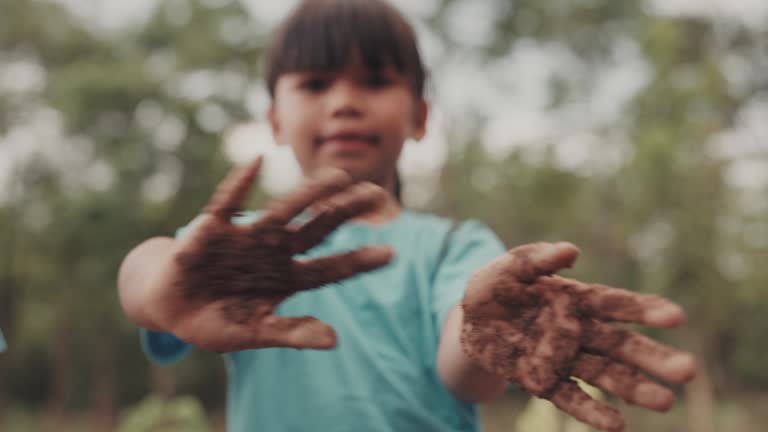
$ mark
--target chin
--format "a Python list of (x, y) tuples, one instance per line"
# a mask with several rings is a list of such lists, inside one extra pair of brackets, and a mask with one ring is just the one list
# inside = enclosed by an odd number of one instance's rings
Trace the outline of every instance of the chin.
[(338, 159), (324, 165), (344, 170), (348, 174), (356, 181), (372, 181), (375, 176), (374, 171), (366, 161), (347, 159)]

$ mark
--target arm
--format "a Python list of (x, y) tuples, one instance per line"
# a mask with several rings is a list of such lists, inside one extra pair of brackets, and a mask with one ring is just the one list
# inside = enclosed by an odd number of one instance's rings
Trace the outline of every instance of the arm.
[(165, 265), (171, 258), (178, 241), (168, 237), (154, 237), (143, 242), (130, 251), (121, 264), (118, 276), (118, 293), (121, 306), (129, 319), (141, 327), (140, 337), (142, 349), (150, 360), (159, 365), (169, 365), (179, 361), (192, 347), (161, 327), (149, 309), (154, 305), (149, 296), (151, 281), (160, 275)]
[(118, 291), (120, 303), (128, 318), (139, 326), (156, 331), (167, 331), (152, 317), (151, 308), (152, 304), (148, 299), (149, 289), (151, 281), (159, 276), (174, 252), (177, 241), (169, 237), (155, 237), (145, 241), (130, 251), (121, 264), (118, 276)]
[(458, 398), (468, 402), (480, 402), (497, 398), (502, 395), (506, 388), (506, 382), (499, 376), (485, 371), (470, 358), (466, 354), (462, 348), (460, 339), (463, 319), (463, 309), (457, 305), (450, 310), (444, 324), (437, 355), (437, 366), (438, 374), (446, 388)]

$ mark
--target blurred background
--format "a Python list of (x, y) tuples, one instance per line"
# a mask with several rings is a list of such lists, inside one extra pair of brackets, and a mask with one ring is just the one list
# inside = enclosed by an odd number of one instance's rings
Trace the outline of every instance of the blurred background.
[[(401, 166), (407, 205), (457, 218), (476, 218), (489, 224), (509, 247), (536, 240), (570, 240), (581, 247), (583, 256), (569, 275), (672, 298), (686, 307), (690, 319), (681, 329), (650, 334), (695, 353), (702, 363), (696, 381), (678, 391), (680, 403), (666, 416), (619, 405), (628, 418), (628, 432), (758, 432), (768, 424), (768, 129), (768, 2), (761, 0), (399, 0), (394, 3), (414, 22), (431, 76), (433, 115), (426, 140), (408, 144)], [(128, 250), (150, 235), (168, 235), (194, 217), (227, 169), (263, 153), (268, 157), (261, 185), (251, 203), (254, 208), (295, 186), (300, 175), (287, 149), (274, 144), (263, 119), (269, 100), (261, 77), (263, 54), (271, 30), (296, 2), (255, 0), (3, 0), (0, 4), (0, 324), (10, 347), (0, 358), (0, 431), (223, 431), (225, 392), (224, 365), (216, 355), (198, 352), (176, 367), (161, 369), (150, 366), (139, 349), (137, 329), (125, 319), (117, 304), (115, 280), (119, 263)], [(590, 430), (557, 416), (547, 403), (531, 401), (513, 389), (505, 399), (481, 407), (486, 431), (558, 432)]]

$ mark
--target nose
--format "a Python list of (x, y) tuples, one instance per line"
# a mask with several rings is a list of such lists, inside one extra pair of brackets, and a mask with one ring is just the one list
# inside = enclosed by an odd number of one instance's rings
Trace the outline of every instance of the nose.
[(364, 96), (358, 87), (353, 83), (347, 82), (344, 80), (338, 80), (331, 88), (328, 94), (328, 105), (331, 116), (335, 118), (348, 118), (361, 117), (364, 113), (364, 106), (365, 100)]

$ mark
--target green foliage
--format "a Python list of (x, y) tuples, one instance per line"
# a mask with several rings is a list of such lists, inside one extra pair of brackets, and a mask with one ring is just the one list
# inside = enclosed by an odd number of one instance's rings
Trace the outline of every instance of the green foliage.
[(117, 432), (205, 432), (209, 430), (202, 405), (195, 398), (188, 396), (181, 396), (170, 400), (154, 395), (149, 395), (135, 406), (128, 409), (117, 428)]

